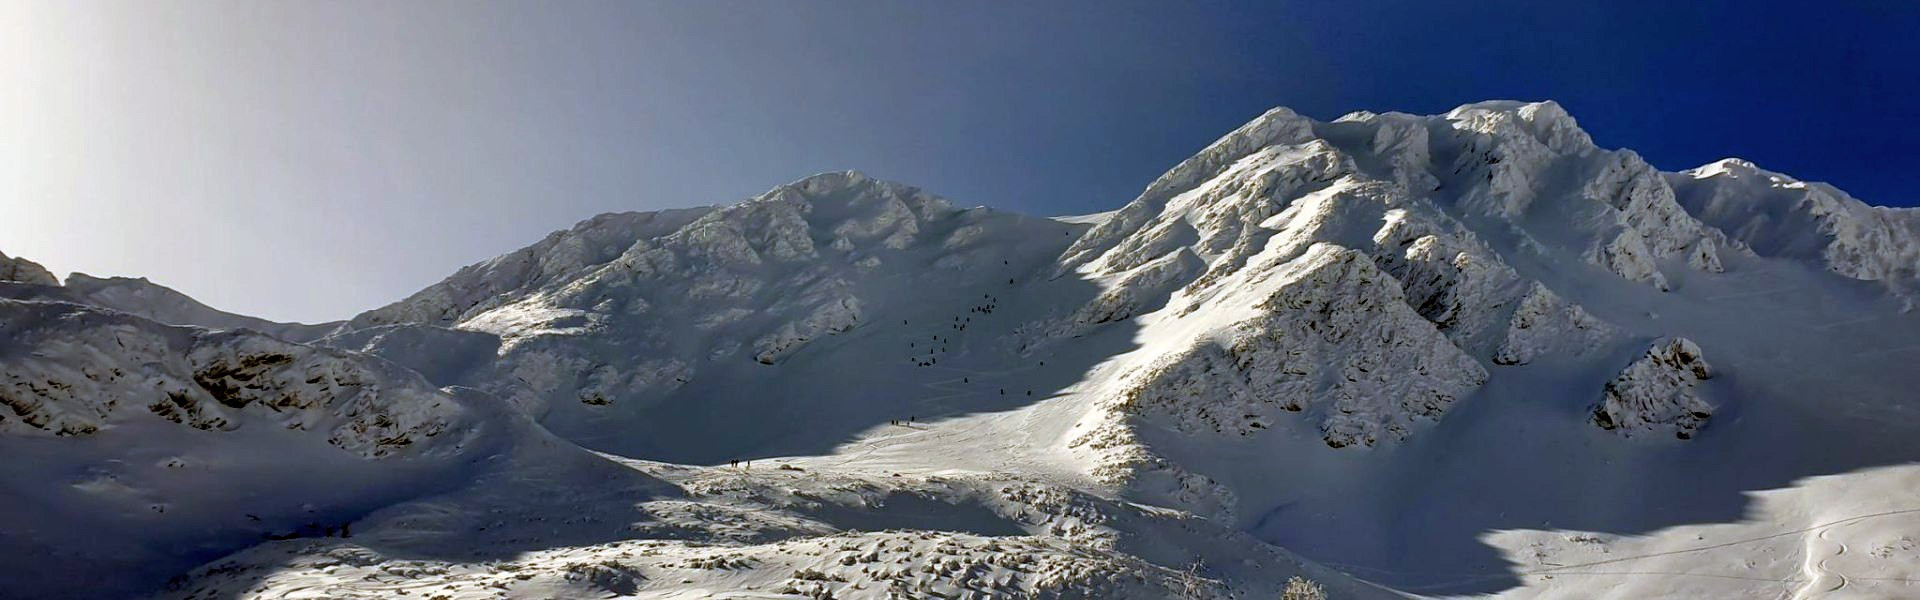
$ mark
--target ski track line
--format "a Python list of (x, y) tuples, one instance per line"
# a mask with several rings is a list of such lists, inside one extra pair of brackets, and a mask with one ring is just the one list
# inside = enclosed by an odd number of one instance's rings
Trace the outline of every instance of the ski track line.
[(1873, 316), (1831, 322), (1810, 326), (1811, 329), (1826, 332), (1832, 332), (1834, 329), (1854, 325), (1870, 323), (1887, 319), (1887, 315), (1875, 315)]
[(1920, 508), (1910, 508), (1856, 516), (1820, 524), (1796, 530), (1686, 549), (1625, 557), (1522, 572), (1526, 574), (1550, 573), (1571, 569), (1630, 561), (1635, 560), (1703, 551), (1811, 532), (1837, 526), (1865, 520), (1896, 515), (1920, 513)]
[[(1823, 528), (1815, 535), (1809, 538), (1804, 550), (1806, 556), (1803, 562), (1803, 570), (1808, 576), (1806, 583), (1794, 597), (1798, 599), (1803, 598), (1811, 598), (1844, 589), (1850, 581), (1845, 574), (1828, 568), (1827, 563), (1833, 558), (1845, 554), (1847, 547), (1844, 543), (1835, 542), (1828, 536), (1833, 528)], [(1819, 551), (1834, 545), (1838, 545), (1831, 554), (1823, 554)]]
[(1703, 298), (1708, 301), (1719, 301), (1743, 298), (1765, 296), (1801, 290), (1804, 286), (1794, 286), (1790, 287), (1744, 292), (1739, 292)]
[(1886, 349), (1870, 349), (1855, 353), (1854, 357), (1860, 357), (1877, 356), (1894, 354), (1916, 350), (1920, 350), (1920, 344), (1915, 344)]
[[(1920, 513), (1920, 507), (1860, 515), (1819, 524), (1800, 529), (1686, 549), (1629, 556), (1541, 569), (1520, 570), (1507, 573), (1489, 573), (1461, 579), (1410, 585), (1394, 585), (1395, 589), (1411, 591), (1447, 587), (1508, 577), (1524, 577), (1532, 575), (1555, 575), (1608, 574), (1599, 572), (1568, 571), (1574, 569), (1711, 550), (1794, 535), (1799, 535), (1834, 527), (1882, 517)], [(1421, 573), (1362, 567), (1366, 570), (1384, 574), (1407, 575), (1420, 575)], [(1862, 580), (1874, 580), (1909, 581), (1901, 578), (1858, 578)], [(1690, 576), (1735, 577), (1695, 573), (1681, 574)], [(1337, 566), (1334, 562), (1321, 564), (1338, 568), (1350, 568), (1358, 565)], [(1791, 579), (1765, 579), (1769, 581), (1798, 582), (1803, 580)]]

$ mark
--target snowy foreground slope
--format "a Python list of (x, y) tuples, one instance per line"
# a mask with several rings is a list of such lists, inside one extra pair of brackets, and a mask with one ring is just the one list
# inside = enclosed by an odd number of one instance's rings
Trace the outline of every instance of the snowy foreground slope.
[(55, 278), (27, 260), (0, 258), (0, 486), (15, 508), (0, 513), (0, 591), (50, 597), (621, 597), (672, 598), (1275, 597), (1295, 575), (1318, 581), (1330, 597), (1920, 597), (1920, 345), (1920, 212), (1883, 208), (1734, 159), (1672, 174), (1627, 151), (1600, 148), (1554, 103), (1483, 102), (1435, 116), (1361, 113), (1321, 122), (1278, 108), (1219, 139), (1113, 212), (1053, 220), (958, 206), (919, 189), (850, 172), (814, 175), (733, 206), (601, 215), (340, 324), (279, 324), (217, 311), (143, 279)]

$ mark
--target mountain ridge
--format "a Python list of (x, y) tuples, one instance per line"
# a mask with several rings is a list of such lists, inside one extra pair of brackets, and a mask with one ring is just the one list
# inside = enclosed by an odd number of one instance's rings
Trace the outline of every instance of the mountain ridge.
[[(186, 333), (373, 363), (414, 378), (489, 427), (433, 479), (479, 471), (478, 482), (383, 499), (356, 539), (241, 545), (183, 578), (176, 593), (267, 594), (322, 582), (341, 595), (389, 591), (385, 567), (433, 570), (431, 586), (502, 585), (526, 594), (668, 593), (685, 584), (733, 594), (1090, 594), (1137, 598), (1274, 591), (1304, 573), (1344, 597), (1493, 593), (1527, 596), (1583, 593), (1576, 566), (1631, 552), (1672, 571), (1720, 571), (1703, 553), (1658, 554), (1657, 547), (1820, 525), (1813, 502), (1841, 483), (1878, 492), (1861, 514), (1920, 501), (1899, 463), (1918, 459), (1904, 414), (1920, 252), (1920, 213), (1872, 207), (1825, 184), (1806, 184), (1734, 159), (1663, 173), (1629, 150), (1603, 149), (1555, 102), (1484, 101), (1431, 116), (1360, 112), (1321, 122), (1278, 107), (1217, 139), (1112, 212), (1064, 220), (961, 207), (921, 189), (844, 170), (808, 176), (733, 205), (596, 216), (341, 323), (278, 330), (163, 295), (100, 295), (96, 281), (0, 283), (0, 323), (35, 310), (111, 316), (134, 330), (172, 324), (263, 333)], [(1694, 592), (1735, 596), (1802, 575), (1801, 596), (1831, 578), (1782, 557), (1823, 551), (1823, 540), (1733, 554), (1766, 576), (1700, 582)], [(1911, 556), (1920, 523), (1894, 520), (1834, 534), (1889, 558)], [(108, 454), (163, 413), (105, 412), (76, 437)], [(98, 355), (60, 354), (46, 360), (83, 372), (127, 352), (94, 337)], [(226, 365), (204, 390), (286, 379)], [(461, 555), (461, 540), (493, 536), (528, 556)], [(1851, 557), (1840, 562), (1892, 582), (1913, 569)], [(37, 383), (24, 387), (37, 407), (85, 408)], [(1668, 579), (1622, 581), (1621, 598), (1679, 588)], [(1765, 490), (1765, 522), (1739, 522), (1756, 490)], [(40, 368), (0, 359), (0, 370), (26, 381)], [(64, 442), (0, 431), (0, 445)], [(531, 582), (469, 564), (505, 560)], [(914, 572), (875, 568), (897, 559)]]

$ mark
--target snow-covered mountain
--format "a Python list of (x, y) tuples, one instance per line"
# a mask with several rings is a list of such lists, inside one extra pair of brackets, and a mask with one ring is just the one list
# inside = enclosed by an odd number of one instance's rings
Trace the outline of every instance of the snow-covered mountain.
[[(1433, 115), (1355, 113), (1327, 122), (1273, 109), (1182, 162), (1112, 213), (1047, 219), (955, 205), (923, 190), (850, 172), (818, 174), (729, 206), (598, 216), (340, 324), (285, 325), (219, 312), (145, 280), (70, 277), (64, 286), (35, 264), (0, 257), (0, 373), (0, 447), (11, 456), (0, 485), (34, 507), (7, 522), (0, 549), (34, 573), (0, 582), (33, 593), (98, 597), (151, 588), (179, 597), (380, 597), (403, 592), (460, 597), (1276, 597), (1292, 576), (1314, 579), (1334, 598), (1497, 593), (1518, 597), (1904, 596), (1920, 578), (1920, 444), (1916, 408), (1920, 218), (1734, 160), (1666, 174), (1629, 151), (1600, 148), (1558, 104), (1496, 101)], [(70, 587), (76, 558), (122, 566), (100, 593)], [(110, 527), (151, 532), (96, 543), (78, 533)]]
[(1811, 262), (1851, 278), (1882, 282), (1901, 297), (1913, 298), (1920, 270), (1920, 210), (1868, 206), (1828, 184), (1803, 182), (1738, 159), (1727, 159), (1668, 176), (1686, 210), (1762, 255)]

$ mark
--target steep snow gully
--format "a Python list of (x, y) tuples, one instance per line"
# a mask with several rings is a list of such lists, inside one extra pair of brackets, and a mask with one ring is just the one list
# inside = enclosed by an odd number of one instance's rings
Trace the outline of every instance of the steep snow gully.
[(1735, 159), (1663, 173), (1630, 151), (1600, 148), (1558, 104), (1493, 101), (1430, 116), (1360, 112), (1323, 122), (1277, 108), (1218, 139), (1111, 213), (1049, 219), (960, 206), (919, 189), (846, 171), (812, 176), (733, 205), (597, 216), (341, 323), (282, 324), (219, 311), (145, 279), (57, 278), (29, 260), (0, 255), (0, 383), (1, 596), (201, 598), (546, 597), (734, 598), (1277, 597), (1294, 576), (1317, 581), (1331, 597), (1920, 597), (1920, 324), (1920, 211), (1884, 208)]

